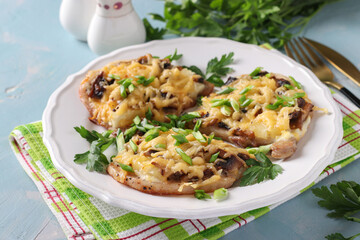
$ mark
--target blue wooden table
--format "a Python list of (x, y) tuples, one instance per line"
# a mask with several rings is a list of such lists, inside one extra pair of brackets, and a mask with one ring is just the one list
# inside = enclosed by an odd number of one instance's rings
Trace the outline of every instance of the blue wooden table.
[[(96, 57), (89, 49), (86, 43), (77, 41), (61, 28), (58, 18), (60, 1), (36, 0), (0, 0), (0, 124), (0, 239), (64, 239), (65, 237), (58, 223), (42, 199), (35, 186), (19, 164), (9, 147), (8, 136), (12, 129), (18, 125), (40, 120), (48, 98), (55, 89), (62, 84), (68, 75), (77, 71)], [(262, 217), (226, 235), (223, 239), (324, 239), (325, 235), (335, 232), (340, 232), (347, 236), (360, 232), (360, 224), (327, 218), (327, 211), (317, 206), (317, 200), (309, 190), (301, 195), (289, 201)], [(360, 32), (360, 0), (345, 0), (326, 6), (312, 20), (304, 32), (305, 36), (314, 39), (334, 48), (350, 59), (360, 69), (360, 50), (359, 46)], [(353, 180), (360, 183), (360, 160), (355, 162), (317, 184), (316, 187), (331, 184), (341, 180)], [(163, 2), (152, 0), (133, 0), (137, 12), (142, 18), (149, 12), (162, 12)], [(360, 89), (343, 76), (337, 80), (353, 90), (354, 94), (360, 97)]]

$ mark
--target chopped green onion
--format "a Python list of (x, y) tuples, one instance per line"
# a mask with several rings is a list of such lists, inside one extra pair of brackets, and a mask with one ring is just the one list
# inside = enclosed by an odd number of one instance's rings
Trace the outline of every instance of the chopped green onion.
[(130, 166), (125, 164), (119, 163), (120, 167), (124, 170), (128, 172), (134, 172), (133, 168)]
[(118, 134), (116, 138), (116, 143), (118, 152), (122, 151), (124, 148), (125, 141), (124, 137), (124, 133), (120, 131), (120, 128)]
[(222, 140), (222, 138), (214, 136), (214, 139), (218, 140)]
[(207, 141), (205, 137), (198, 131), (193, 131), (192, 134), (196, 140), (200, 142), (201, 143), (206, 143)]
[(246, 107), (250, 105), (253, 101), (253, 99), (247, 99), (239, 106), (244, 107)]
[(219, 95), (227, 94), (232, 92), (237, 89), (232, 87), (228, 87), (216, 93)]
[(228, 194), (228, 190), (224, 188), (220, 188), (220, 189), (215, 190), (213, 196), (214, 199), (218, 201), (223, 200), (226, 198), (227, 198)]
[(296, 88), (301, 89), (303, 88), (302, 85), (291, 76), (289, 76), (289, 77), (295, 86)]
[(231, 105), (234, 110), (234, 111), (239, 112), (240, 111), (240, 107), (237, 101), (233, 99), (230, 100)]
[(254, 85), (250, 85), (246, 87), (242, 90), (241, 91), (239, 94), (241, 95), (245, 94), (250, 91), (250, 90), (254, 88)]
[(293, 96), (293, 98), (301, 98), (305, 96), (305, 93), (303, 92), (297, 92), (299, 93), (295, 93)]
[(197, 120), (197, 121), (195, 125), (193, 130), (196, 131), (198, 131), (202, 123), (201, 119)]
[(269, 74), (268, 72), (265, 76), (268, 78), (272, 77), (271, 76), (270, 72)]
[(246, 96), (244, 95), (242, 95), (239, 100), (240, 104), (244, 104), (242, 103), (246, 100)]
[(134, 77), (138, 78), (137, 83), (141, 84), (145, 86), (147, 86), (153, 82), (155, 78), (154, 76), (153, 76), (148, 79), (147, 79), (143, 76), (136, 76)]
[(126, 88), (125, 89), (124, 85), (120, 85), (120, 93), (122, 98), (126, 98), (127, 97)]
[(252, 71), (249, 75), (252, 77), (254, 77), (260, 73), (263, 68), (264, 67), (258, 67)]
[(227, 99), (214, 99), (209, 102), (214, 103), (210, 106), (215, 107), (226, 105), (230, 107), (231, 105), (229, 100)]
[(151, 119), (153, 115), (151, 109), (150, 108), (150, 106), (145, 114), (146, 118), (146, 119), (151, 120)]
[(113, 74), (109, 74), (108, 77), (110, 77), (112, 79), (120, 79), (120, 76)]
[(211, 199), (211, 196), (208, 194), (204, 192), (206, 191), (202, 190), (195, 190), (194, 196), (198, 199), (200, 200)]
[(215, 135), (214, 135), (213, 131), (209, 136), (207, 140), (207, 143), (210, 144)]
[(130, 140), (129, 142), (130, 146), (134, 152), (135, 153), (137, 153), (138, 147), (133, 141), (134, 140)]
[(216, 152), (218, 153), (213, 154), (210, 159), (209, 162), (211, 163), (215, 162), (216, 158), (217, 159), (220, 152)]
[(253, 148), (248, 148), (246, 149), (249, 154), (256, 154), (261, 152), (265, 154), (267, 154), (271, 149), (272, 144), (268, 144), (270, 145), (265, 145)]
[(172, 130), (177, 133), (182, 134), (186, 136), (190, 134), (191, 132), (192, 134), (192, 130), (191, 129), (187, 129), (177, 128), (173, 127)]
[(130, 128), (125, 131), (124, 136), (125, 136), (125, 140), (126, 142), (131, 139), (132, 136), (134, 136), (137, 130), (137, 126), (134, 126)]
[(288, 89), (293, 90), (294, 88), (292, 85), (288, 84), (284, 84), (283, 86)]
[(128, 89), (130, 93), (134, 91), (135, 89), (135, 88), (134, 84), (131, 83), (128, 87)]
[(252, 77), (252, 79), (259, 79), (261, 77), (259, 76), (256, 76)]
[(231, 116), (232, 112), (232, 109), (229, 107), (224, 105), (224, 106), (221, 107), (220, 110), (223, 115), (227, 116)]
[(192, 159), (180, 148), (175, 148), (176, 152), (181, 156), (182, 160), (189, 164), (190, 165), (192, 165)]
[(138, 116), (136, 116), (133, 120), (133, 121), (135, 125), (139, 125), (141, 121), (140, 117)]
[(188, 140), (187, 140), (185, 135), (181, 134), (177, 134), (179, 135), (171, 135), (176, 141), (174, 145), (177, 146), (178, 146), (184, 143), (188, 143)]
[(148, 142), (155, 138), (159, 136), (160, 132), (161, 131), (157, 128), (153, 128), (151, 129), (147, 132), (146, 133), (144, 136), (145, 137), (145, 141)]
[(166, 145), (164, 144), (159, 144), (161, 143), (157, 144), (153, 147), (158, 148), (166, 149)]

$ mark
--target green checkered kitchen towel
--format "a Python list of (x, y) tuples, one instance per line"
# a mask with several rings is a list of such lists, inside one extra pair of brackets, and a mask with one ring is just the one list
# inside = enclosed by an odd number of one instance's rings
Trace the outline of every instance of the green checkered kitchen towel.
[[(130, 240), (141, 239), (216, 239), (266, 213), (281, 204), (280, 203), (247, 212), (242, 214), (198, 220), (182, 219), (167, 219), (141, 215), (127, 210), (111, 206), (92, 196), (76, 188), (54, 167), (47, 150), (42, 140), (42, 122), (37, 122), (16, 127), (10, 135), (10, 143), (20, 163), (30, 177), (35, 183), (45, 201), (58, 220), (68, 239), (126, 239)], [(337, 151), (333, 163), (324, 170), (315, 182), (298, 193), (299, 194), (330, 174), (350, 163), (360, 156), (360, 110), (355, 108), (352, 103), (337, 94), (332, 95), (338, 104), (343, 115), (344, 136), (342, 142)]]

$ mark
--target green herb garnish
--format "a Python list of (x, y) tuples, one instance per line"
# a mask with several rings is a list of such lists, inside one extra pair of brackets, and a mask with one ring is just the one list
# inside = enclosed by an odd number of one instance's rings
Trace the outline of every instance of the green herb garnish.
[(171, 135), (176, 141), (174, 145), (177, 146), (178, 146), (184, 143), (188, 143), (188, 140), (187, 140), (185, 135), (181, 134), (176, 134), (178, 135)]
[(303, 88), (301, 84), (295, 80), (292, 76), (289, 76), (289, 77), (294, 85), (295, 85), (296, 88), (301, 89)]
[(105, 173), (108, 165), (111, 161), (111, 159), (107, 159), (103, 153), (110, 145), (115, 144), (115, 138), (110, 135), (112, 131), (107, 131), (103, 133), (99, 133), (94, 130), (90, 132), (90, 131), (86, 129), (82, 126), (74, 128), (78, 133), (90, 143), (90, 150), (86, 152), (79, 154), (75, 154), (74, 159), (74, 163), (81, 164), (86, 163), (86, 169), (90, 171), (96, 171), (101, 173)]
[(233, 69), (228, 67), (227, 66), (233, 63), (234, 59), (233, 60), (234, 52), (229, 52), (231, 53), (222, 55), (220, 59), (216, 57), (210, 60), (207, 65), (206, 71), (205, 75), (198, 67), (194, 66), (189, 66), (191, 67), (184, 66), (184, 67), (189, 69), (197, 74), (201, 75), (202, 77), (206, 79), (206, 81), (213, 83), (215, 86), (220, 87), (224, 85), (224, 81), (220, 78), (225, 76), (229, 73), (233, 71)]
[(164, 144), (159, 144), (161, 143), (157, 144), (153, 147), (157, 148), (166, 149), (166, 145)]
[(221, 95), (230, 93), (234, 91), (235, 90), (237, 89), (232, 87), (228, 87), (224, 89), (216, 93), (216, 94)]
[(180, 148), (175, 148), (176, 152), (179, 154), (183, 161), (184, 161), (190, 165), (192, 165), (192, 159)]
[(147, 79), (143, 76), (134, 76), (139, 79), (137, 81), (138, 84), (143, 84), (141, 85), (147, 86), (153, 82), (155, 78), (154, 76), (153, 76), (148, 79)]
[(147, 40), (162, 39), (166, 33), (183, 37), (184, 36), (218, 37), (227, 38), (237, 41), (259, 45), (263, 43), (270, 43), (277, 48), (281, 47), (295, 35), (299, 33), (316, 13), (325, 5), (335, 0), (311, 1), (301, 1), (300, 5), (298, 1), (292, 0), (281, 0), (277, 1), (269, 0), (234, 0), (230, 1), (210, 0), (206, 1), (198, 0), (187, 1), (165, 1), (162, 16), (156, 13), (150, 14), (153, 19), (160, 21), (166, 27), (158, 29), (151, 26), (149, 22), (144, 19), (147, 35)]
[(203, 136), (201, 132), (197, 131), (193, 131), (192, 134), (196, 140), (200, 142), (201, 143), (207, 143), (207, 141), (205, 137)]
[(276, 102), (272, 104), (268, 104), (266, 107), (267, 109), (274, 110), (278, 109), (280, 106), (285, 107), (290, 107), (295, 105), (295, 99), (304, 97), (305, 95), (306, 94), (302, 92), (300, 93), (295, 93), (292, 97), (284, 96), (276, 96)]
[(175, 60), (175, 61), (180, 59), (183, 55), (184, 54), (177, 54), (177, 49), (175, 49), (175, 52), (171, 55), (166, 56), (164, 59), (169, 59), (170, 61), (171, 62)]
[(261, 152), (262, 153), (267, 154), (271, 149), (272, 144), (268, 144), (270, 145), (265, 145), (253, 148), (248, 148), (246, 149), (249, 154), (256, 154)]
[(130, 166), (122, 163), (118, 163), (122, 169), (128, 172), (134, 172), (133, 168)]
[(213, 198), (218, 201), (220, 201), (226, 199), (228, 195), (228, 190), (224, 188), (218, 188), (220, 189), (216, 189), (213, 194)]
[(133, 142), (132, 138), (129, 142), (130, 147), (131, 147), (135, 154), (136, 152), (137, 154), (138, 146)]
[(202, 120), (201, 119), (197, 120), (197, 121), (194, 127), (193, 131), (196, 131), (194, 132), (198, 131), (201, 126), (202, 122)]
[(153, 128), (151, 129), (147, 132), (145, 133), (144, 138), (145, 136), (145, 141), (148, 142), (155, 138), (159, 136), (160, 132), (159, 128)]
[(254, 85), (250, 85), (241, 90), (242, 91), (238, 94), (243, 95), (244, 95), (250, 91), (250, 90), (254, 88)]
[(250, 76), (253, 78), (259, 74), (263, 68), (264, 67), (258, 67), (254, 69), (249, 75)]
[(202, 190), (195, 190), (194, 196), (198, 199), (200, 200), (211, 199), (211, 196), (208, 194), (204, 192), (206, 191)]
[(279, 165), (277, 164), (273, 164), (265, 154), (260, 152), (260, 153), (255, 154), (256, 159), (257, 160), (253, 159), (246, 160), (246, 164), (250, 167), (243, 173), (243, 177), (241, 179), (240, 186), (246, 186), (251, 185), (262, 182), (262, 181), (270, 179), (272, 180), (276, 178), (277, 175), (283, 172), (283, 168)]
[(209, 163), (211, 163), (215, 162), (216, 158), (217, 159), (220, 152), (218, 152), (214, 154), (213, 153), (209, 161)]

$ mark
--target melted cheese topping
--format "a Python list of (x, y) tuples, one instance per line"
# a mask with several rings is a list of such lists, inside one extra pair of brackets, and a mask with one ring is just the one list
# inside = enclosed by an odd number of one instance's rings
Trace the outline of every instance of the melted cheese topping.
[[(221, 121), (231, 128), (230, 132), (236, 129), (249, 130), (255, 134), (256, 141), (262, 145), (269, 144), (281, 139), (288, 139), (293, 136), (298, 140), (306, 133), (306, 123), (302, 129), (290, 129), (289, 119), (289, 114), (300, 109), (295, 98), (295, 105), (290, 107), (280, 107), (274, 111), (266, 108), (267, 105), (276, 103), (276, 95), (292, 97), (296, 93), (304, 93), (303, 89), (297, 89), (293, 84), (294, 90), (289, 90), (283, 86), (277, 87), (274, 76), (279, 77), (292, 83), (290, 79), (284, 76), (277, 74), (271, 74), (270, 77), (263, 76), (253, 80), (249, 75), (243, 75), (231, 84), (222, 88), (232, 87), (237, 89), (228, 94), (220, 95), (214, 93), (209, 96), (202, 99), (202, 108), (200, 111), (204, 114), (209, 113), (208, 117), (204, 118), (203, 123), (203, 127), (210, 125), (212, 121)], [(245, 94), (246, 98), (254, 100), (251, 104), (238, 112), (233, 111), (230, 116), (226, 116), (221, 112), (220, 107), (212, 107), (211, 101), (215, 99), (233, 99), (239, 103), (240, 95), (241, 90), (251, 85), (255, 87)], [(307, 102), (311, 103), (306, 94), (303, 98)]]
[[(101, 69), (105, 78), (110, 74), (119, 76), (120, 79), (133, 78), (132, 82), (136, 87), (134, 91), (128, 94), (127, 98), (122, 98), (120, 92), (120, 85), (115, 82), (112, 84), (104, 86), (105, 90), (101, 99), (93, 98), (88, 98), (92, 112), (92, 118), (102, 125), (107, 126), (112, 129), (128, 127), (132, 122), (133, 118), (137, 116), (144, 117), (146, 112), (150, 108), (153, 114), (153, 119), (159, 121), (165, 121), (166, 114), (175, 114), (179, 115), (185, 109), (191, 107), (196, 104), (196, 98), (204, 88), (204, 84), (195, 81), (202, 77), (195, 74), (191, 71), (187, 69), (179, 67), (172, 67), (169, 69), (164, 69), (160, 66), (163, 60), (155, 59), (150, 55), (146, 55), (146, 64), (140, 63), (136, 60), (110, 64)], [(143, 76), (147, 79), (151, 77), (155, 77), (154, 81), (147, 86), (142, 85), (137, 83), (138, 78), (135, 76)], [(94, 80), (94, 72), (90, 72), (82, 84), (88, 84), (87, 88), (89, 93), (92, 87), (90, 79)]]
[[(221, 150), (225, 152), (222, 158), (227, 158), (232, 155), (236, 155), (240, 153), (249, 155), (246, 150), (238, 148), (219, 140), (214, 140), (209, 144), (203, 144), (199, 142), (190, 134), (186, 136), (188, 143), (184, 143), (179, 146), (175, 146), (175, 140), (171, 135), (178, 134), (171, 130), (167, 132), (161, 132), (158, 137), (148, 142), (146, 142), (142, 136), (134, 136), (132, 139), (138, 146), (137, 154), (133, 151), (129, 144), (125, 144), (125, 149), (118, 154), (113, 160), (117, 162), (132, 166), (136, 175), (142, 179), (151, 182), (164, 182), (168, 181), (168, 177), (177, 172), (187, 176), (187, 179), (198, 179), (198, 181), (192, 181), (191, 185), (195, 188), (217, 181), (221, 178), (222, 169), (216, 170), (215, 163), (209, 163), (212, 154), (219, 152)], [(192, 160), (193, 165), (190, 165), (182, 159), (180, 155), (176, 152), (175, 148), (181, 148)], [(205, 169), (210, 169), (214, 174), (209, 178), (202, 181)], [(164, 144), (167, 149), (158, 148), (154, 147), (158, 144)], [(219, 155), (218, 160), (221, 160)]]

